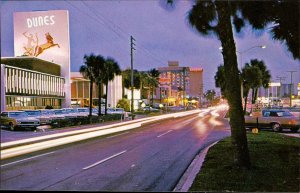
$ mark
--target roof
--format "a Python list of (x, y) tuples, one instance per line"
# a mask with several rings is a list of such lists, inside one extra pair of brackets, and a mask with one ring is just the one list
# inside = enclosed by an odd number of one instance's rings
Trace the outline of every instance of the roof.
[(40, 72), (54, 75), (59, 76), (60, 76), (60, 73), (61, 69), (60, 65), (49, 61), (44, 60), (34, 57), (23, 56), (21, 57), (1, 57), (1, 64), (3, 64), (7, 65), (21, 68), (31, 70)]

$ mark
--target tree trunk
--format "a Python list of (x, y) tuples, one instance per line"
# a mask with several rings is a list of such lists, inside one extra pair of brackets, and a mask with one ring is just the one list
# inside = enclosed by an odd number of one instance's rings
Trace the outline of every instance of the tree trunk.
[(244, 116), (246, 113), (247, 105), (248, 93), (245, 97), (244, 104), (245, 104), (244, 109)]
[(255, 93), (254, 95), (255, 90), (256, 89), (252, 88), (252, 98), (251, 103), (254, 104), (254, 97)]
[(107, 115), (107, 105), (108, 91), (108, 80), (106, 83), (106, 89), (105, 102), (105, 115)]
[(98, 84), (98, 103), (99, 107), (98, 112), (98, 116), (99, 116), (103, 115), (101, 113), (101, 103), (102, 89), (102, 81), (99, 81)]
[(90, 79), (90, 93), (89, 91), (90, 94), (89, 99), (90, 97), (89, 106), (89, 115), (91, 118), (92, 114), (92, 101), (93, 95), (92, 97), (93, 93), (93, 79)]
[(246, 132), (244, 122), (245, 122), (243, 112), (242, 102), (241, 95), (241, 83), (238, 72), (238, 67), (236, 53), (236, 49), (234, 40), (233, 36), (231, 20), (230, 15), (230, 6), (228, 1), (219, 1), (215, 3), (216, 5), (218, 16), (219, 21), (218, 26), (218, 34), (223, 48), (222, 52), (223, 56), (225, 73), (226, 79), (226, 88), (228, 96), (229, 110), (232, 143), (235, 150), (234, 161), (237, 165), (241, 167), (250, 168), (251, 165), (248, 147), (247, 140)]
[(259, 88), (255, 88), (254, 99), (253, 103), (251, 104), (255, 104), (257, 99), (258, 89)]
[(153, 108), (153, 104), (154, 100), (153, 102), (154, 98), (154, 87), (152, 87), (152, 94), (151, 105)]

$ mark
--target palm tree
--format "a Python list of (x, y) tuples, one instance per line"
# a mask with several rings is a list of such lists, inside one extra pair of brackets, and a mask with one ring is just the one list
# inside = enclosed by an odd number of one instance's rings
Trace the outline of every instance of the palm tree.
[[(193, 26), (203, 35), (216, 35), (220, 41), (223, 48), (222, 53), (223, 54), (224, 68), (226, 80), (226, 93), (229, 105), (229, 112), (231, 131), (231, 137), (233, 146), (235, 150), (234, 160), (239, 166), (249, 168), (251, 165), (244, 123), (244, 119), (241, 99), (239, 71), (238, 72), (236, 50), (232, 28), (233, 30), (233, 24), (237, 32), (240, 32), (247, 19), (254, 29), (265, 29), (269, 24), (273, 24), (270, 31), (273, 35), (273, 39), (281, 41), (285, 43), (295, 59), (300, 59), (299, 44), (300, 40), (299, 31), (299, 26), (294, 24), (299, 23), (299, 1), (286, 1), (282, 0), (270, 1), (223, 1), (213, 0), (203, 1), (199, 0), (191, 9), (189, 15), (189, 23)], [(175, 0), (166, 0), (167, 3), (172, 5)]]
[(209, 100), (212, 105), (212, 103), (213, 99), (214, 100), (216, 93), (214, 90), (208, 90), (205, 94), (204, 92), (204, 97), (208, 100)]
[(104, 84), (106, 85), (105, 105), (105, 116), (107, 113), (107, 107), (108, 89), (108, 82), (113, 80), (115, 76), (115, 75), (119, 75), (121, 74), (121, 70), (118, 64), (114, 59), (109, 57), (105, 60), (104, 67), (103, 79), (102, 79)]
[(244, 114), (246, 114), (246, 110), (247, 104), (248, 94), (251, 88), (252, 90), (252, 99), (254, 96), (254, 89), (260, 87), (260, 86), (262, 83), (262, 73), (259, 68), (252, 63), (253, 62), (252, 59), (250, 64), (248, 63), (246, 63), (244, 69), (243, 67), (241, 75), (243, 82), (243, 90), (245, 98)]
[(225, 99), (226, 97), (226, 85), (225, 81), (226, 83), (225, 72), (224, 67), (225, 66), (221, 65), (217, 67), (219, 68), (218, 69), (214, 77), (215, 81), (215, 86), (221, 90), (221, 93)]
[(258, 88), (261, 86), (266, 89), (267, 88), (269, 87), (269, 83), (271, 79), (271, 77), (270, 73), (265, 64), (262, 60), (260, 61), (256, 59), (250, 61), (252, 66), (253, 66), (257, 67), (260, 71), (262, 75), (261, 80), (261, 84), (253, 89), (253, 93), (252, 104), (255, 104), (257, 98)]
[(151, 105), (153, 108), (154, 98), (154, 89), (158, 87), (158, 81), (155, 77), (149, 76), (148, 83), (151, 90), (151, 97), (152, 95), (151, 100)]
[(93, 73), (94, 69), (97, 64), (97, 58), (93, 53), (88, 56), (89, 55), (84, 55), (84, 65), (80, 66), (80, 72), (83, 76), (85, 78), (90, 80), (90, 85), (89, 102), (89, 115), (91, 118), (92, 114), (92, 103), (93, 87), (94, 77)]
[(102, 91), (103, 79), (105, 71), (104, 70), (105, 58), (103, 56), (99, 55), (97, 55), (96, 58), (97, 65), (95, 67), (93, 71), (93, 76), (94, 74), (95, 81), (98, 87), (98, 106), (99, 104), (98, 112), (98, 116), (101, 116), (101, 103)]
[(153, 103), (154, 97), (153, 98), (154, 93), (154, 89), (158, 87), (159, 83), (158, 81), (159, 75), (160, 74), (159, 71), (154, 68), (153, 68), (149, 70), (148, 73), (150, 76), (149, 81), (149, 85), (151, 88), (152, 96), (151, 100), (151, 104), (153, 107)]
[[(190, 24), (197, 29), (197, 31), (204, 35), (216, 35), (221, 42), (224, 66), (224, 70), (226, 79), (226, 95), (229, 105), (229, 112), (231, 131), (232, 144), (235, 149), (235, 162), (240, 166), (250, 168), (251, 165), (245, 128), (244, 124), (243, 107), (242, 109), (240, 82), (238, 67), (237, 62), (236, 49), (232, 29), (231, 16), (236, 18), (238, 13), (236, 9), (230, 1), (197, 1), (190, 11), (188, 16)], [(234, 22), (234, 25), (238, 31), (240, 27), (239, 23)]]
[(149, 95), (148, 91), (147, 92), (146, 97), (143, 97), (144, 95), (145, 90), (150, 90), (148, 89), (150, 88), (149, 85), (149, 79), (151, 78), (148, 73), (144, 72), (140, 72), (139, 74), (140, 78), (140, 84), (141, 94), (142, 98), (145, 98), (149, 99)]

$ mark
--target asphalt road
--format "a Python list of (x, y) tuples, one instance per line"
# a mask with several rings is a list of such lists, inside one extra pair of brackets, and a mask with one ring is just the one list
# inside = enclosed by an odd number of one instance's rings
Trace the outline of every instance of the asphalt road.
[(210, 110), (211, 111), (179, 118), (156, 122), (136, 129), (130, 130), (115, 134), (100, 137), (42, 151), (28, 155), (1, 161), (1, 190), (41, 190), (102, 191), (172, 191), (180, 178), (195, 156), (203, 149), (209, 145), (225, 137), (230, 135), (228, 121), (222, 118), (225, 112), (218, 112)]

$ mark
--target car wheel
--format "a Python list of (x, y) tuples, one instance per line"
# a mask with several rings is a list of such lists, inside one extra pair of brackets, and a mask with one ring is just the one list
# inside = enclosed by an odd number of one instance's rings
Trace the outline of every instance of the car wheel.
[(273, 123), (272, 126), (272, 130), (276, 132), (278, 132), (282, 130), (280, 124), (278, 123)]
[(9, 124), (9, 129), (12, 131), (14, 131), (15, 127), (13, 123), (11, 121)]

